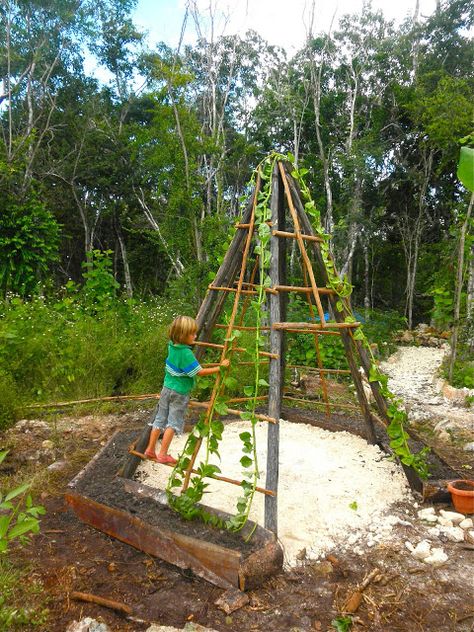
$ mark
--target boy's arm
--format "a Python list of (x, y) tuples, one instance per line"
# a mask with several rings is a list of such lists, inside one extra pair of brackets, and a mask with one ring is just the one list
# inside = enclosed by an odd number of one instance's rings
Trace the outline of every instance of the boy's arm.
[(224, 359), (221, 364), (214, 367), (202, 368), (198, 371), (197, 375), (200, 376), (204, 376), (218, 373), (221, 367), (228, 367), (230, 363), (228, 359)]

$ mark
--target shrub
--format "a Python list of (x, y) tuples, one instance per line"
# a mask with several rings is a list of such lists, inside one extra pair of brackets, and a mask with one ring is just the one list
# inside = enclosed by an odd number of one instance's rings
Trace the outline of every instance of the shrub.
[(6, 429), (14, 424), (17, 419), (17, 415), (19, 403), (16, 385), (11, 375), (0, 369), (0, 431)]

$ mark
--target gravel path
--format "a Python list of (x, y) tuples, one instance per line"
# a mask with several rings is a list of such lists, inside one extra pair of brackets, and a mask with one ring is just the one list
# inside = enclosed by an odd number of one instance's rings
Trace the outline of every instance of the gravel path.
[[(381, 364), (381, 368), (389, 377), (388, 385), (390, 390), (405, 402), (411, 420), (432, 420), (437, 430), (450, 427), (473, 431), (474, 427), (474, 410), (470, 410), (443, 395), (441, 390), (443, 383), (440, 374), (441, 365), (445, 356), (449, 352), (449, 348), (446, 344), (443, 348), (405, 346), (401, 347), (386, 361)], [(449, 387), (451, 391), (456, 391)]]

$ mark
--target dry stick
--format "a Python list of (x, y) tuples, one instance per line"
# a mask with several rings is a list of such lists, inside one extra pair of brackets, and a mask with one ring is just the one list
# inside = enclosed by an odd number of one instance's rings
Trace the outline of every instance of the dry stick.
[[(229, 292), (233, 293), (238, 291), (237, 288), (217, 286), (211, 285), (207, 286), (209, 290)], [(240, 293), (244, 295), (257, 295), (258, 292), (254, 290), (241, 290)], [(263, 288), (266, 293), (276, 294), (279, 292), (275, 289), (271, 288)]]
[(89, 593), (85, 593), (73, 591), (69, 594), (72, 599), (93, 603), (118, 611), (128, 616), (132, 615), (133, 611), (131, 607), (125, 604), (101, 597)]
[[(304, 398), (285, 395), (283, 395), (283, 399), (292, 401), (296, 401), (302, 403), (306, 403), (317, 406), (326, 406), (326, 403)], [(351, 410), (355, 410), (360, 412), (360, 407), (355, 405), (341, 404), (333, 401), (330, 405), (334, 408), (337, 408)]]
[(319, 295), (317, 286), (312, 268), (301, 233), (299, 220), (293, 202), (286, 175), (284, 168), (280, 161), (278, 165), (283, 183), (288, 204), (293, 221), (296, 238), (297, 239), (301, 255), (308, 270), (312, 290), (316, 303), (318, 312), (321, 322), (323, 328), (325, 325), (324, 310), (323, 310)]
[[(211, 478), (217, 480), (239, 486), (242, 486), (242, 481), (240, 481), (223, 476), (215, 474), (206, 476), (207, 478)], [(129, 448), (129, 453), (142, 459), (143, 460), (149, 460), (143, 453), (139, 452), (132, 448)], [(274, 495), (274, 492), (257, 486), (255, 490), (267, 495)], [(170, 467), (174, 467), (174, 465), (170, 463), (164, 463), (160, 465), (165, 465)], [(192, 469), (192, 474), (199, 474), (198, 470)], [(153, 458), (151, 461), (155, 462)]]
[[(300, 365), (288, 364), (287, 367), (290, 368), (302, 369), (311, 371), (315, 371), (319, 372), (321, 370), (317, 367), (308, 367), (304, 365)], [(342, 370), (344, 369), (324, 369), (325, 374), (326, 373), (337, 374), (347, 374), (348, 376), (352, 372), (348, 369)]]
[[(318, 366), (320, 370), (320, 376), (322, 386), (323, 394), (323, 398), (326, 404), (326, 415), (328, 418), (331, 412), (328, 399), (327, 384), (324, 372), (321, 371), (324, 368), (322, 363), (320, 351), (319, 342), (317, 334), (314, 335), (314, 340), (317, 358)], [(307, 291), (306, 295), (307, 297), (310, 314), (312, 319), (314, 320), (314, 311), (311, 299), (311, 292)], [(307, 286), (307, 272), (305, 267), (303, 264), (303, 272), (304, 282)]]
[[(272, 231), (272, 235), (274, 236), (286, 238), (291, 238), (298, 239), (297, 233), (293, 233), (289, 232), (274, 230), (276, 231)], [(301, 234), (301, 238), (304, 240), (312, 241), (316, 242), (320, 242), (325, 241), (321, 238), (313, 235)]]
[(345, 329), (354, 329), (359, 327), (361, 323), (359, 322), (347, 323), (343, 322), (339, 323), (325, 323), (324, 325), (320, 324), (314, 324), (302, 322), (279, 322), (272, 325), (274, 329), (280, 329), (284, 330), (293, 329), (300, 329), (302, 330), (307, 329), (319, 331), (328, 328), (334, 328), (338, 330)]
[[(277, 291), (289, 292), (293, 291), (306, 294), (309, 292), (311, 297), (312, 287), (310, 286), (296, 286), (278, 285), (273, 288)], [(318, 292), (321, 296), (321, 294), (335, 294), (335, 291), (329, 288), (318, 288)]]
[[(236, 315), (246, 268), (247, 264), (247, 259), (253, 234), (255, 221), (255, 211), (258, 200), (258, 195), (260, 188), (260, 175), (258, 175), (254, 192), (254, 196), (247, 237), (242, 258), (239, 282), (227, 331), (225, 343), (221, 356), (221, 361), (224, 358), (228, 348), (228, 343)], [(191, 470), (194, 464), (202, 442), (201, 436), (197, 442), (190, 460), (185, 477), (182, 489), (183, 493), (188, 487), (191, 474)], [(210, 404), (206, 414), (205, 423), (209, 424), (209, 418), (219, 391), (222, 377), (219, 371), (216, 378), (213, 390), (211, 395)]]

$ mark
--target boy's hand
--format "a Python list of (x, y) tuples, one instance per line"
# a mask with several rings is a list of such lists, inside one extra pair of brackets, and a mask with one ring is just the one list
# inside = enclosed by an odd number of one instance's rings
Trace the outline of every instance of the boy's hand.
[(225, 359), (221, 362), (221, 366), (227, 368), (230, 364), (230, 360), (226, 358), (227, 359)]

